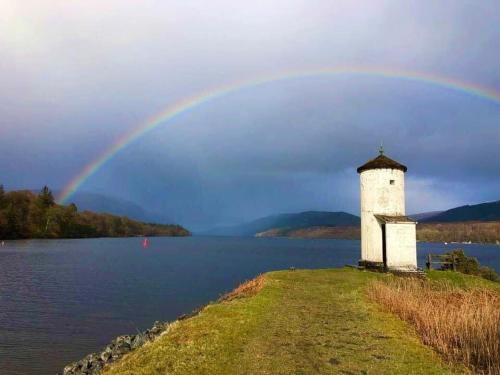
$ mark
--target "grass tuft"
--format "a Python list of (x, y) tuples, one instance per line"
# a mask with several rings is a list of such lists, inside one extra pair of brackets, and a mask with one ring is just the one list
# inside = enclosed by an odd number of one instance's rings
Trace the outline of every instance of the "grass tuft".
[(221, 302), (226, 302), (241, 298), (249, 297), (255, 295), (263, 288), (265, 281), (265, 276), (262, 274), (255, 278), (247, 281), (241, 284), (236, 288), (232, 291), (222, 296), (219, 300)]

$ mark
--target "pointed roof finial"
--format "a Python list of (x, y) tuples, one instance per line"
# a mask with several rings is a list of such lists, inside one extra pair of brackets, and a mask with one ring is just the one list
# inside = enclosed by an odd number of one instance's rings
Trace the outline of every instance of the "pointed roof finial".
[(370, 160), (363, 165), (356, 169), (358, 173), (368, 170), (377, 169), (395, 169), (400, 170), (407, 173), (407, 167), (391, 159), (384, 155), (384, 149), (383, 144), (381, 144), (379, 150), (380, 155)]

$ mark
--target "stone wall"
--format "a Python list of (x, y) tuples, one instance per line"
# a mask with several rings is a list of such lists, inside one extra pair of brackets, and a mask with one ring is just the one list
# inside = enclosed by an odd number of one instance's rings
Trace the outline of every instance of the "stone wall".
[(417, 268), (416, 249), (416, 223), (386, 223), (386, 243), (387, 263), (387, 267), (398, 270), (411, 270)]

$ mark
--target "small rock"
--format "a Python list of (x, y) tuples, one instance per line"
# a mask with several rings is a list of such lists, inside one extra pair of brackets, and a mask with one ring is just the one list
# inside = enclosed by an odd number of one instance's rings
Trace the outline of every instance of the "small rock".
[(112, 357), (111, 352), (111, 350), (108, 345), (108, 347), (106, 347), (104, 351), (101, 353), (100, 358), (104, 363), (107, 363), (110, 359)]
[(64, 367), (63, 371), (63, 375), (71, 375), (75, 372), (77, 367), (77, 363), (75, 362), (76, 363), (72, 363)]
[(158, 321), (156, 321), (150, 331), (154, 334), (157, 335), (161, 333), (165, 328), (165, 325), (162, 323)]
[(146, 338), (145, 335), (141, 334), (136, 334), (131, 341), (131, 348), (134, 349), (135, 349), (142, 346), (146, 342)]

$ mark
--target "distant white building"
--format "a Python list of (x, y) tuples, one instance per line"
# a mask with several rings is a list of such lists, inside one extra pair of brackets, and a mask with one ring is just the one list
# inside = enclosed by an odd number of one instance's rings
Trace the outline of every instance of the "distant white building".
[(360, 265), (369, 268), (382, 268), (392, 270), (409, 271), (417, 269), (416, 248), (416, 221), (405, 215), (405, 182), (404, 178), (407, 167), (385, 156), (381, 146), (380, 155), (361, 166), (356, 170), (360, 175), (361, 205), (361, 256)]

